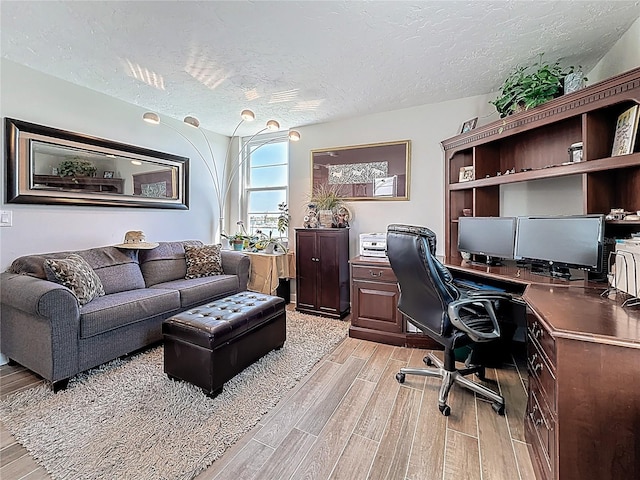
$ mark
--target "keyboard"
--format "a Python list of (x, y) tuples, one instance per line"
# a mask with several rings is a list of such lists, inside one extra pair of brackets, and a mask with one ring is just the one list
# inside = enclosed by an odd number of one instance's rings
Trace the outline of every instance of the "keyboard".
[(506, 292), (506, 290), (502, 288), (484, 284), (470, 280), (466, 279), (455, 279), (453, 283), (457, 286), (463, 289), (472, 290), (486, 290), (502, 292)]

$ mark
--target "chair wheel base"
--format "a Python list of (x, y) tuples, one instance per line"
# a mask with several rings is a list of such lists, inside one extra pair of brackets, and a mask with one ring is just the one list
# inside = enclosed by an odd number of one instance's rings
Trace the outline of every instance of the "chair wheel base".
[(439, 409), (441, 413), (445, 416), (449, 416), (451, 412), (451, 408), (449, 406), (445, 404), (446, 405), (439, 405)]
[(434, 366), (434, 364), (430, 357), (426, 356), (423, 359), (423, 361), (426, 365), (430, 367)]
[(397, 383), (403, 384), (405, 381), (405, 374), (400, 372), (401, 373), (397, 373), (395, 378), (399, 382)]
[(498, 415), (504, 416), (505, 414), (505, 405), (500, 403), (495, 402), (491, 404), (493, 409)]

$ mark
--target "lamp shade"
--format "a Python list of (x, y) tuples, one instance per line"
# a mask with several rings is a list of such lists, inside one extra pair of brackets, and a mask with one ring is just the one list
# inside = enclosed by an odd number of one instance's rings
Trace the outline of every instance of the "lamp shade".
[(255, 120), (255, 116), (254, 112), (248, 109), (246, 109), (241, 112), (241, 118), (245, 121), (251, 121)]
[(299, 141), (301, 137), (300, 133), (298, 131), (294, 130), (290, 130), (288, 134), (288, 137), (290, 141)]
[(188, 116), (184, 118), (183, 122), (187, 124), (196, 128), (197, 128), (200, 126), (200, 122), (196, 117), (190, 116)]
[(160, 123), (160, 119), (159, 115), (153, 112), (147, 112), (143, 114), (143, 120), (149, 123), (154, 124), (156, 125)]
[(275, 120), (269, 120), (266, 124), (267, 129), (274, 131), (278, 130), (280, 127), (279, 123)]

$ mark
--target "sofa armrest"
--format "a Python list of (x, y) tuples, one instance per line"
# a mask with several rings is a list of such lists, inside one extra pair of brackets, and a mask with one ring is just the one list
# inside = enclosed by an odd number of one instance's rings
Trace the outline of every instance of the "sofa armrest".
[(249, 279), (250, 260), (248, 255), (238, 251), (228, 250), (221, 250), (222, 266), (225, 274), (230, 275), (237, 275), (239, 282), (239, 291), (242, 291), (246, 290)]
[(26, 313), (51, 318), (71, 317), (77, 320), (79, 316), (79, 306), (77, 298), (69, 289), (59, 284), (27, 275), (14, 274), (5, 272), (1, 274), (2, 286), (0, 293), (0, 297), (2, 305), (10, 306)]
[(59, 381), (77, 373), (80, 308), (76, 296), (66, 287), (49, 281), (29, 276), (4, 272), (0, 276), (1, 283), (0, 296), (1, 304), (0, 331), (0, 351), (14, 360), (51, 381)]

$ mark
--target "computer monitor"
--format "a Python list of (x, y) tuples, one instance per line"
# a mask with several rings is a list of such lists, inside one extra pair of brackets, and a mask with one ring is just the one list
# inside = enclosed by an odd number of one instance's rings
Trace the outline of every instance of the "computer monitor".
[(605, 220), (604, 215), (580, 215), (574, 216), (518, 217), (515, 251), (515, 259), (536, 263), (541, 263), (549, 267), (551, 275), (568, 276), (568, 268), (574, 268), (597, 272), (601, 271), (604, 240), (604, 230)]
[(514, 259), (514, 246), (516, 227), (516, 217), (460, 217), (458, 224), (458, 250), (462, 252), (467, 252), (476, 255), (484, 255), (488, 264), (492, 263), (496, 259)]

